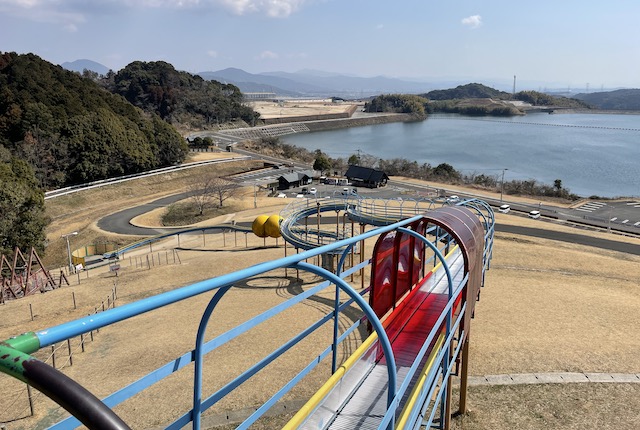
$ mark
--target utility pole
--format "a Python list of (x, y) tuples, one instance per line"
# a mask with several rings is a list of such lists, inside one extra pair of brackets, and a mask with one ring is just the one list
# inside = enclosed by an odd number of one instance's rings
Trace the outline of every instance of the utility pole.
[(508, 169), (503, 167), (502, 172), (501, 188), (500, 195), (500, 202), (502, 205), (503, 201), (504, 183), (504, 179), (505, 173)]
[(75, 236), (79, 233), (76, 231), (60, 236), (65, 239), (66, 239), (67, 250), (68, 256), (69, 269), (69, 273), (75, 273), (75, 267), (73, 264), (71, 254), (69, 236)]

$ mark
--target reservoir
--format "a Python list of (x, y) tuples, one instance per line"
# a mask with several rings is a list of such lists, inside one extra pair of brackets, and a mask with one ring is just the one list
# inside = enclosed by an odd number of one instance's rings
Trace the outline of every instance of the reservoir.
[(404, 158), (430, 164), (434, 167), (441, 163), (447, 163), (465, 174), (473, 173), (500, 176), (505, 168), (505, 181), (534, 179), (539, 182), (551, 185), (557, 178), (573, 193), (586, 197), (594, 195), (603, 197), (640, 196), (640, 115), (592, 114), (554, 114), (538, 113), (519, 117), (470, 117), (446, 114), (435, 114), (420, 122), (383, 124), (328, 131), (290, 135), (283, 137), (284, 142), (312, 150), (320, 149), (330, 156), (347, 158), (358, 151), (383, 159)]

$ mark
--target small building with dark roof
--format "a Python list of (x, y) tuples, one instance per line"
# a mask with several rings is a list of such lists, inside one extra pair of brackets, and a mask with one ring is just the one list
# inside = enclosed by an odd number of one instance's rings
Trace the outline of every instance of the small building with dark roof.
[(312, 182), (313, 172), (289, 172), (278, 177), (278, 190), (285, 190), (291, 188), (309, 184)]
[(363, 186), (369, 188), (375, 188), (385, 186), (389, 179), (385, 172), (371, 168), (358, 166), (354, 165), (350, 165), (345, 175), (350, 182), (355, 186)]

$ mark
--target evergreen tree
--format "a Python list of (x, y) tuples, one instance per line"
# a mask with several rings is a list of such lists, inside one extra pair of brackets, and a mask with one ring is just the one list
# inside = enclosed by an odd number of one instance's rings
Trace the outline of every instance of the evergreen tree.
[(0, 253), (11, 256), (16, 246), (24, 251), (32, 247), (40, 251), (44, 250), (45, 228), (48, 222), (44, 209), (44, 194), (38, 187), (37, 180), (28, 163), (10, 155), (6, 149), (0, 146), (0, 214)]

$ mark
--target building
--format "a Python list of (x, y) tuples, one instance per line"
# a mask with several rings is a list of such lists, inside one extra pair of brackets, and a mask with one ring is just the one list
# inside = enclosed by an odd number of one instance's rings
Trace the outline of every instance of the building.
[(313, 172), (309, 171), (302, 172), (290, 172), (283, 175), (278, 178), (278, 189), (283, 190), (309, 184), (312, 182)]
[(349, 181), (354, 186), (361, 186), (369, 188), (376, 188), (386, 186), (389, 179), (385, 172), (371, 168), (350, 165), (345, 175)]

